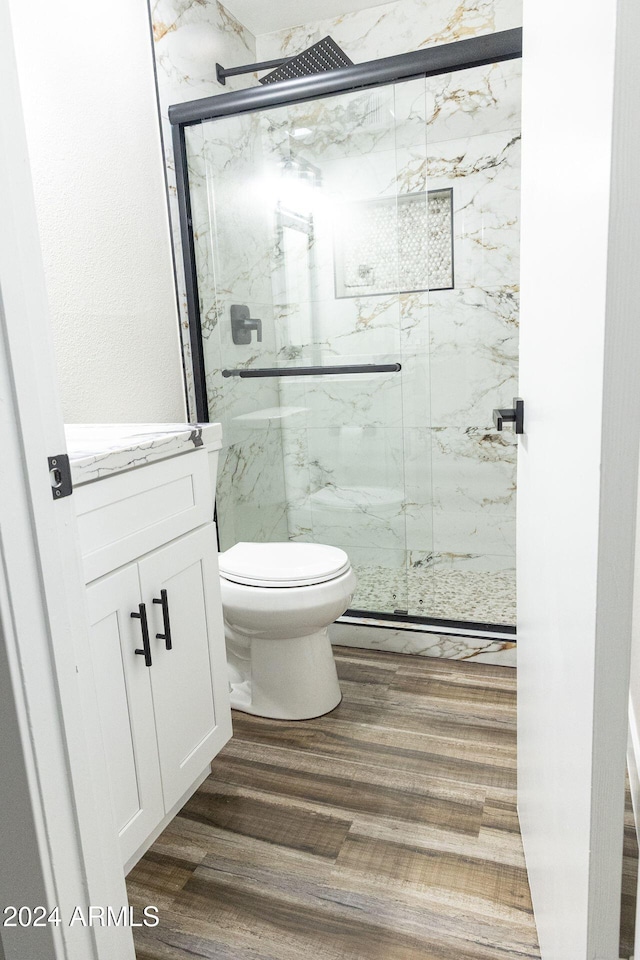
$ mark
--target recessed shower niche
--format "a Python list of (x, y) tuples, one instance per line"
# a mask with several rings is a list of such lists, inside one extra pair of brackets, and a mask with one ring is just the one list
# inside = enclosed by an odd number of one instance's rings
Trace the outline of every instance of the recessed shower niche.
[[(180, 126), (192, 227), (185, 246), (194, 284), (196, 378), (201, 414), (223, 422), (225, 442), (219, 469), (218, 510), (221, 550), (239, 541), (316, 541), (338, 546), (347, 551), (359, 580), (353, 608), (367, 615), (497, 625), (515, 624), (515, 436), (493, 428), (492, 411), (517, 396), (520, 61), (515, 59), (465, 70), (203, 119)], [(261, 322), (262, 341), (233, 343), (230, 308), (239, 303)]]
[(401, 194), (396, 197), (370, 200), (344, 205), (342, 222), (337, 226), (334, 241), (336, 298), (453, 289), (453, 188), (419, 193)]

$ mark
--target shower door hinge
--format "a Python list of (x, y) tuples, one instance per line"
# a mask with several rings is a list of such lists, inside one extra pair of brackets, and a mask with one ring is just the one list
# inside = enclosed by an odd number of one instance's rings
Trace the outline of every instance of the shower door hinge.
[(53, 499), (57, 500), (72, 494), (72, 483), (69, 459), (67, 454), (53, 456), (48, 458), (48, 465)]

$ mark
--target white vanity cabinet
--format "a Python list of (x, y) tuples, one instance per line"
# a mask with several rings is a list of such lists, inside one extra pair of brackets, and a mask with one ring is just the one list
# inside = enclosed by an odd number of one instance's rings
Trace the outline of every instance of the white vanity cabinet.
[(109, 775), (115, 824), (119, 835), (123, 865), (127, 864), (165, 816), (158, 752), (155, 746), (156, 729), (150, 670), (145, 667), (144, 660), (133, 652), (139, 645), (139, 626), (130, 616), (131, 611), (137, 611), (141, 597), (137, 565), (131, 565), (90, 585), (87, 591), (92, 665), (97, 693), (104, 747)]
[(87, 587), (91, 656), (115, 816), (124, 867), (129, 869), (208, 774), (211, 761), (231, 736), (229, 698), (213, 507), (210, 449), (201, 448), (79, 486), (73, 490)]

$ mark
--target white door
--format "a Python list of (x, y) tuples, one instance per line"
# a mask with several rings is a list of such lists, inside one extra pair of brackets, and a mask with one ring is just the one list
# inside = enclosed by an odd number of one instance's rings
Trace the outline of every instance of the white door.
[[(214, 524), (209, 524), (158, 550), (139, 563), (141, 591), (149, 613), (153, 665), (150, 669), (165, 806), (167, 813), (177, 803), (231, 736), (231, 725), (226, 661), (221, 637), (223, 630), (217, 561), (217, 548)], [(209, 638), (217, 637), (217, 642), (209, 642)]]
[[(87, 626), (72, 498), (53, 501), (49, 482), (47, 458), (65, 453), (65, 440), (57, 386), (46, 295), (7, 0), (0, 0), (0, 325), (2, 332), (0, 351), (4, 510), (0, 519), (4, 575), (0, 574), (3, 736), (7, 743), (14, 728), (18, 733), (11, 777), (2, 777), (3, 842), (0, 851), (0, 901), (37, 904), (42, 883), (47, 902), (59, 904), (61, 916), (70, 917), (75, 905), (92, 903), (121, 908), (128, 900), (117, 849), (112, 841), (106, 765), (95, 746), (100, 736), (93, 693), (78, 678), (90, 668), (86, 639)], [(130, 928), (91, 928), (65, 924), (55, 928), (2, 930), (3, 948), (7, 958), (28, 955), (83, 960), (114, 957), (130, 960), (135, 956)], [(7, 855), (6, 844), (13, 844), (16, 856)], [(21, 796), (21, 785), (32, 794)], [(6, 691), (10, 684), (16, 700)]]
[(108, 768), (115, 825), (119, 837), (123, 863), (127, 862), (144, 842), (164, 816), (163, 799), (155, 738), (154, 707), (151, 688), (150, 668), (146, 666), (144, 657), (135, 652), (143, 648), (141, 619), (131, 618), (131, 612), (139, 614), (140, 594), (137, 564), (132, 564), (94, 583), (87, 588), (87, 603), (90, 625), (89, 641), (102, 730), (102, 739)]
[(524, 6), (521, 393), (525, 403), (525, 433), (519, 445), (518, 490), (518, 685), (519, 813), (543, 960), (618, 960), (623, 795), (639, 428), (640, 303), (640, 193), (637, 174), (640, 16), (637, 0), (606, 4), (534, 0)]

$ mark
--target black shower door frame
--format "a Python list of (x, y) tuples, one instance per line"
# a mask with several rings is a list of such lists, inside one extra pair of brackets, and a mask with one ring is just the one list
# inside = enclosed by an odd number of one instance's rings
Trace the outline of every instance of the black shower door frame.
[[(172, 134), (181, 240), (193, 370), (197, 421), (209, 422), (196, 260), (185, 131), (186, 127), (212, 120), (320, 99), (355, 91), (423, 77), (436, 76), (522, 57), (522, 27), (439, 45), (408, 53), (343, 67), (327, 72), (172, 105), (168, 112)], [(510, 626), (348, 610), (347, 615), (352, 616), (495, 633), (516, 634), (516, 627)]]

